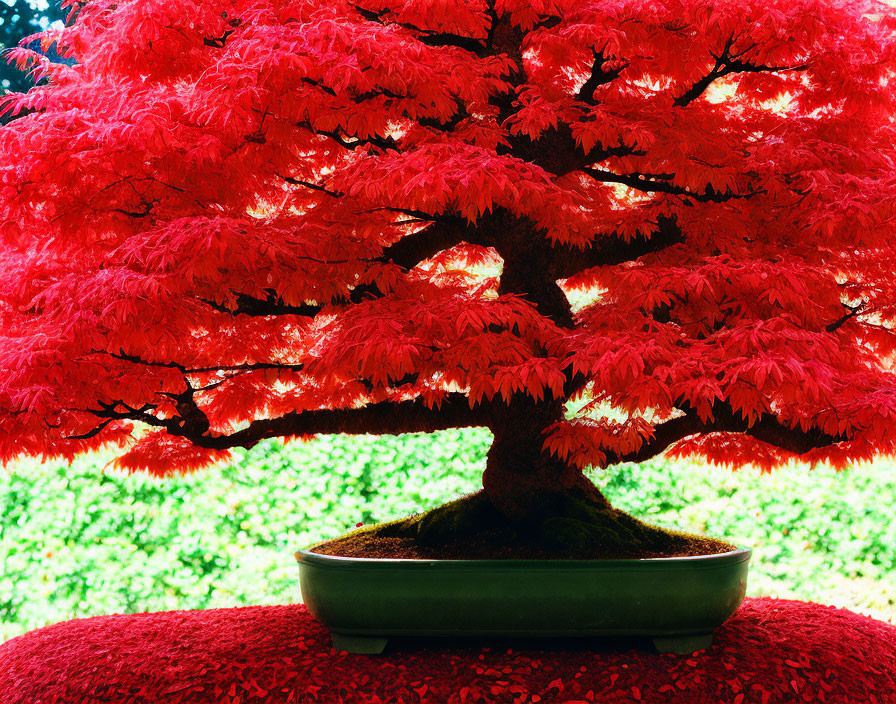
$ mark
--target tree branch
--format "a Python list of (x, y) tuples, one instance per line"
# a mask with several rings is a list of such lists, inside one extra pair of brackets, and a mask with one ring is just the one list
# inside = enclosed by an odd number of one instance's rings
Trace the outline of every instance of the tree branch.
[(863, 302), (853, 307), (845, 303), (842, 305), (847, 309), (847, 313), (840, 318), (827, 325), (825, 328), (826, 332), (832, 333), (836, 331), (844, 324), (861, 313), (864, 307)]
[(309, 411), (289, 413), (278, 418), (253, 421), (247, 428), (228, 435), (214, 436), (180, 433), (197, 445), (211, 449), (226, 449), (236, 447), (249, 447), (266, 438), (316, 434), (400, 434), (414, 432), (431, 432), (453, 428), (489, 425), (491, 410), (489, 404), (480, 404), (471, 409), (466, 395), (454, 393), (448, 396), (442, 403), (440, 408), (428, 409), (421, 399), (399, 402), (382, 402), (358, 408)]
[(488, 51), (484, 45), (473, 38), (455, 34), (443, 32), (430, 32), (423, 30), (417, 30), (423, 32), (416, 38), (422, 43), (428, 46), (437, 47), (450, 46), (470, 52), (481, 58), (487, 56)]
[(632, 261), (651, 253), (655, 253), (684, 242), (685, 238), (675, 219), (660, 215), (657, 219), (657, 230), (653, 232), (649, 238), (640, 237), (627, 241), (613, 234), (597, 241), (588, 249), (568, 247), (554, 247), (558, 251), (556, 271), (557, 278), (564, 278), (596, 266), (613, 266)]
[(340, 97), (358, 105), (377, 97), (382, 96), (398, 99), (406, 99), (412, 96), (399, 94), (385, 88), (367, 91), (363, 93), (352, 96), (345, 93), (341, 94), (337, 93), (335, 89), (318, 80), (307, 77), (301, 79), (302, 83), (315, 87), (321, 90), (331, 97)]
[(514, 157), (537, 165), (549, 173), (560, 176), (576, 171), (612, 156), (619, 157), (631, 155), (644, 155), (643, 151), (621, 142), (615, 147), (596, 146), (587, 153), (577, 144), (569, 125), (563, 122), (546, 130), (533, 140), (527, 135), (510, 135), (508, 139), (510, 147), (499, 145), (497, 151), (499, 155), (508, 154)]
[(116, 212), (135, 219), (146, 217), (151, 214), (154, 207), (159, 202), (158, 200), (146, 201), (145, 200), (141, 203), (142, 209), (138, 211), (134, 211), (121, 208), (110, 208), (111, 212)]
[(333, 191), (320, 184), (306, 181), (292, 177), (284, 176), (280, 174), (276, 174), (279, 178), (288, 183), (294, 185), (299, 185), (309, 189), (318, 191), (335, 198), (343, 197), (344, 193), (337, 191)]
[(716, 60), (713, 68), (673, 102), (677, 106), (685, 106), (697, 99), (708, 87), (715, 80), (728, 74), (743, 72), (753, 72), (802, 71), (809, 67), (805, 64), (791, 66), (776, 66), (756, 64), (738, 58), (756, 46), (753, 45), (734, 55), (730, 53), (734, 40), (733, 34), (727, 41), (719, 55), (713, 55)]
[(480, 42), (471, 37), (445, 32), (438, 32), (424, 29), (410, 23), (385, 20), (386, 11), (377, 12), (363, 8), (356, 4), (352, 5), (359, 14), (366, 19), (384, 26), (395, 25), (418, 33), (417, 40), (429, 46), (437, 47), (444, 46), (450, 46), (463, 49), (473, 53), (480, 57), (487, 55), (487, 48)]
[(192, 396), (196, 389), (189, 388), (182, 394), (170, 394), (176, 401), (178, 415), (168, 418), (160, 418), (152, 413), (157, 407), (147, 403), (137, 409), (120, 400), (98, 403), (99, 408), (84, 410), (105, 421), (83, 436), (72, 436), (72, 439), (94, 436), (113, 420), (132, 420), (165, 430), (171, 435), (185, 438), (197, 446), (212, 449), (249, 448), (267, 438), (319, 434), (399, 434), (417, 432), (433, 432), (445, 429), (491, 425), (494, 408), (490, 403), (483, 402), (471, 408), (467, 396), (459, 393), (448, 394), (439, 407), (429, 409), (420, 397), (411, 401), (393, 402), (387, 401), (356, 408), (291, 412), (277, 418), (252, 421), (248, 427), (229, 435), (208, 435), (208, 418), (194, 402)]
[(622, 455), (607, 452), (607, 464), (623, 462), (641, 462), (655, 457), (680, 440), (693, 435), (720, 432), (740, 433), (797, 455), (802, 455), (812, 450), (829, 446), (849, 439), (844, 436), (833, 436), (816, 429), (806, 431), (784, 425), (772, 414), (762, 414), (758, 420), (752, 424), (734, 413), (728, 404), (718, 403), (713, 406), (714, 421), (704, 423), (693, 411), (655, 426), (653, 438), (642, 446), (638, 451)]
[(619, 174), (586, 166), (582, 171), (596, 180), (603, 182), (618, 183), (643, 192), (660, 192), (688, 197), (700, 202), (723, 202), (728, 200), (748, 198), (763, 192), (762, 189), (741, 194), (729, 192), (722, 193), (714, 190), (710, 184), (703, 193), (695, 193), (683, 187), (672, 184), (667, 178), (660, 179), (658, 176), (668, 177), (664, 174), (657, 175), (653, 178), (648, 178), (643, 174), (638, 173), (626, 174)]
[(709, 432), (697, 416), (683, 415), (654, 426), (654, 435), (635, 452), (624, 454), (617, 454), (606, 450), (606, 461), (607, 465), (625, 462), (639, 463), (659, 455), (672, 445), (686, 437), (703, 432)]
[(235, 31), (235, 29), (225, 31), (220, 37), (205, 37), (203, 40), (204, 45), (213, 48), (224, 48), (226, 41)]
[(294, 315), (312, 318), (320, 312), (322, 306), (315, 304), (302, 304), (298, 306), (287, 304), (277, 296), (275, 291), (270, 290), (268, 298), (264, 299), (242, 294), (237, 295), (237, 307), (229, 308), (213, 300), (202, 298), (197, 299), (219, 312), (232, 315), (244, 315), (256, 317), (263, 317), (275, 315)]
[(591, 72), (589, 77), (577, 93), (575, 99), (591, 105), (595, 105), (594, 92), (599, 86), (610, 82), (618, 78), (622, 71), (628, 66), (630, 62), (626, 61), (618, 68), (608, 71), (603, 70), (603, 64), (607, 62), (608, 58), (600, 51), (592, 50), (594, 60), (591, 68)]
[(186, 380), (187, 388), (180, 394), (168, 393), (162, 394), (174, 400), (178, 414), (169, 418), (160, 418), (152, 413), (158, 406), (147, 403), (137, 409), (120, 400), (108, 402), (98, 401), (98, 409), (86, 409), (85, 411), (99, 418), (109, 420), (133, 420), (155, 427), (164, 429), (171, 435), (184, 437), (191, 440), (204, 437), (210, 426), (208, 418), (195, 402), (194, 395), (198, 389), (192, 388)]
[(203, 45), (214, 48), (223, 48), (225, 45), (229, 37), (242, 25), (243, 20), (239, 18), (232, 18), (228, 23), (231, 29), (224, 31), (222, 35), (218, 37), (207, 37), (203, 38)]
[(333, 131), (323, 130), (316, 128), (308, 121), (295, 122), (296, 126), (306, 129), (316, 135), (324, 135), (334, 141), (341, 146), (349, 150), (354, 150), (361, 146), (368, 145), (376, 147), (384, 151), (388, 149), (393, 149), (397, 148), (397, 143), (393, 138), (388, 136), (384, 137), (372, 136), (373, 137), (362, 138), (352, 135), (348, 135), (340, 131)]
[(407, 270), (440, 252), (451, 248), (462, 242), (478, 244), (476, 228), (467, 226), (461, 218), (446, 217), (417, 232), (406, 236), (383, 250), (382, 260), (391, 262)]
[(290, 364), (271, 362), (263, 362), (228, 365), (215, 365), (203, 367), (191, 367), (175, 361), (162, 361), (148, 360), (138, 355), (126, 353), (122, 350), (117, 353), (106, 350), (93, 350), (90, 354), (104, 354), (120, 360), (143, 366), (176, 369), (184, 374), (193, 374), (212, 373), (220, 371), (227, 372), (241, 372), (271, 369), (288, 369), (292, 371), (302, 371), (304, 364)]
[(65, 440), (83, 440), (90, 439), (98, 435), (115, 420), (113, 419), (107, 419), (91, 430), (85, 433), (65, 436)]
[(465, 105), (457, 99), (455, 99), (457, 110), (451, 117), (444, 121), (438, 118), (426, 117), (420, 117), (416, 120), (419, 125), (440, 131), (446, 133), (450, 133), (464, 120), (470, 117)]
[(106, 402), (97, 400), (98, 409), (81, 409), (99, 418), (110, 420), (136, 420), (155, 427), (166, 427), (167, 420), (153, 416), (151, 412), (157, 407), (147, 403), (140, 407), (133, 407), (121, 400)]

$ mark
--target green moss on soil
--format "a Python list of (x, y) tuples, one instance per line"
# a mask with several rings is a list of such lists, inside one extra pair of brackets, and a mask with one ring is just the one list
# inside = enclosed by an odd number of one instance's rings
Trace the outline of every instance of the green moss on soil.
[(313, 551), (322, 554), (364, 558), (445, 559), (636, 559), (714, 554), (734, 550), (735, 546), (716, 539), (667, 530), (647, 524), (618, 509), (597, 505), (580, 493), (565, 497), (562, 507), (532, 521), (514, 523), (498, 512), (481, 491), (448, 503), (424, 513), (386, 523), (362, 527), (343, 536), (314, 546)]

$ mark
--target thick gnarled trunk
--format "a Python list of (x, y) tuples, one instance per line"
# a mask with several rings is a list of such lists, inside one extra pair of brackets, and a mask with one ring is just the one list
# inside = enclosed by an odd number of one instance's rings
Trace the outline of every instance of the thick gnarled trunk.
[(555, 399), (538, 403), (524, 397), (509, 404), (506, 420), (491, 425), (495, 438), (488, 454), (486, 467), (482, 481), (485, 494), (493, 506), (511, 521), (537, 523), (549, 516), (564, 512), (571, 493), (595, 505), (609, 509), (610, 505), (596, 487), (576, 468), (550, 455), (543, 450), (544, 430), (563, 418), (563, 403)]

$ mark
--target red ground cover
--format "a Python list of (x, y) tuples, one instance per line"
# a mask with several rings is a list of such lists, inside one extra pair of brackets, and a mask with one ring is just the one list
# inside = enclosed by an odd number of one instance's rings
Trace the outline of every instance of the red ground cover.
[(35, 631), (0, 645), (0, 704), (150, 704), (338, 702), (365, 704), (559, 703), (626, 702), (701, 704), (782, 704), (788, 702), (887, 704), (896, 703), (896, 627), (842, 610), (796, 601), (749, 599), (718, 632), (710, 650), (686, 656), (657, 655), (640, 641), (575, 641), (531, 643), (396, 641), (384, 656), (360, 656), (334, 651), (324, 628), (300, 606), (278, 606), (101, 617), (67, 622)]

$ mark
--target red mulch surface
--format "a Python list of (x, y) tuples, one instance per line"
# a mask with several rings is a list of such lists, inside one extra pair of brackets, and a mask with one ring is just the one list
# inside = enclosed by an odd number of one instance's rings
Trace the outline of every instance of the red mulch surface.
[(529, 703), (562, 704), (625, 702), (700, 704), (781, 704), (789, 702), (868, 704), (896, 704), (896, 627), (840, 609), (795, 601), (749, 598), (734, 616), (718, 630), (712, 648), (688, 656), (653, 654), (646, 642), (602, 640), (503, 642), (418, 640), (393, 642), (384, 656), (352, 655), (332, 649), (326, 630), (299, 605), (111, 616), (72, 621), (37, 630), (0, 645), (0, 704), (140, 704), (271, 703), (339, 702), (365, 704)]

